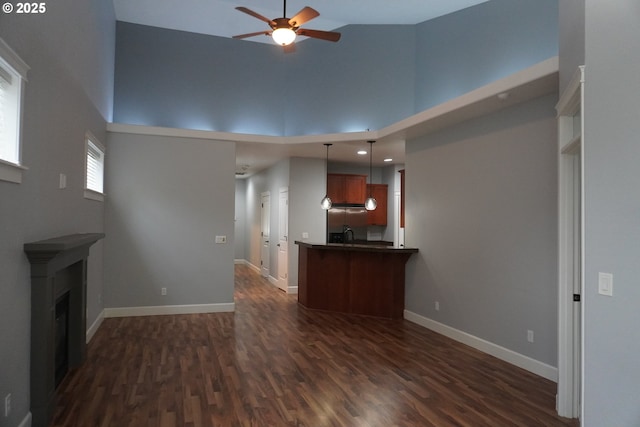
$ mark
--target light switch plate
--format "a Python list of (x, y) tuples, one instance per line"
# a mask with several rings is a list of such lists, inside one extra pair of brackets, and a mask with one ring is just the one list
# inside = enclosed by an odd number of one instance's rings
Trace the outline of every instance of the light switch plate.
[(225, 236), (215, 236), (215, 243), (218, 244), (223, 244), (227, 242), (227, 237)]
[(598, 290), (599, 294), (607, 296), (613, 296), (613, 276), (611, 273), (607, 273), (599, 272), (598, 279)]

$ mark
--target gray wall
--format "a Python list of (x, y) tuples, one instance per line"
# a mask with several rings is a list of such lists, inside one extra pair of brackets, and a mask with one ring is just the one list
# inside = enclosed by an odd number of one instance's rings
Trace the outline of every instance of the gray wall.
[(378, 129), (554, 56), (558, 55), (558, 0), (493, 0), (456, 13), (417, 25), (350, 25), (340, 29), (343, 35), (339, 44), (310, 39), (299, 44), (295, 53), (286, 54), (277, 46), (228, 39), (118, 22), (117, 37), (114, 120), (121, 123), (284, 136), (361, 131)]
[(326, 236), (326, 212), (320, 208), (320, 202), (326, 192), (326, 170), (325, 161), (321, 159), (292, 158), (290, 169), (289, 200), (289, 286), (298, 286), (298, 246), (294, 244), (294, 240), (302, 240), (302, 232), (309, 232), (309, 238), (304, 240), (311, 242), (325, 242)]
[[(235, 144), (231, 142), (109, 133), (109, 162), (106, 172), (106, 189), (108, 196), (106, 211), (105, 266), (105, 308), (171, 305), (208, 304), (227, 304), (233, 302), (234, 226), (234, 194)], [(215, 235), (227, 235), (228, 244), (215, 244)], [(167, 296), (161, 296), (160, 289), (167, 287)]]
[(578, 67), (585, 64), (585, 0), (564, 0), (559, 2), (559, 64), (560, 74), (559, 78), (560, 88), (560, 93), (563, 93)]
[[(406, 309), (413, 312), (556, 367), (557, 351), (557, 214), (556, 127), (554, 105), (558, 98), (552, 94), (497, 113), (458, 125), (454, 128), (406, 142), (406, 245), (421, 250), (407, 262)], [(527, 343), (528, 329), (535, 332), (535, 343)], [(441, 304), (439, 312), (434, 309), (436, 300)]]
[[(0, 399), (12, 393), (12, 411), (8, 418), (0, 417), (1, 426), (17, 426), (29, 413), (30, 307), (30, 277), (29, 264), (22, 250), (24, 243), (71, 233), (104, 231), (104, 203), (84, 199), (84, 135), (88, 129), (105, 144), (105, 123), (110, 117), (114, 57), (115, 21), (112, 3), (103, 1), (57, 2), (43, 15), (0, 14), (0, 35), (30, 67), (24, 100), (22, 161), (29, 169), (24, 173), (22, 185), (0, 181), (0, 357)], [(98, 296), (102, 293), (103, 243), (92, 246), (89, 262), (88, 291), (88, 326), (93, 323), (101, 310)], [(67, 174), (67, 189), (58, 189), (59, 173)]]
[[(585, 218), (584, 367), (584, 427), (611, 425), (630, 427), (640, 425), (640, 371), (638, 361), (640, 350), (640, 287), (637, 282), (640, 275), (640, 230), (638, 226), (640, 214), (640, 172), (639, 168), (640, 102), (637, 89), (640, 72), (640, 3), (636, 0), (619, 0), (612, 4), (596, 0), (587, 0), (585, 9), (586, 21), (586, 60), (584, 153)], [(602, 296), (597, 293), (598, 272), (613, 273), (613, 297)]]

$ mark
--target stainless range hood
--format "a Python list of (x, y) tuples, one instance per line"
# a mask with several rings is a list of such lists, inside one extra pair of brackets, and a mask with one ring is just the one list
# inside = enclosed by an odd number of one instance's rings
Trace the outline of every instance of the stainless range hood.
[[(345, 243), (347, 239), (350, 241), (367, 241), (367, 212), (363, 204), (335, 204), (327, 212), (327, 243)], [(345, 235), (347, 229), (353, 231)]]

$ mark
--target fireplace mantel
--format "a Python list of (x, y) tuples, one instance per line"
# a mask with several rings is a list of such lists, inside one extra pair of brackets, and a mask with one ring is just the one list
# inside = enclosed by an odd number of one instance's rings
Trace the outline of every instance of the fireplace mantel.
[(55, 403), (55, 333), (54, 329), (56, 300), (68, 292), (69, 300), (68, 358), (69, 367), (75, 367), (83, 362), (86, 352), (86, 291), (87, 261), (90, 246), (105, 236), (102, 232), (68, 235), (24, 244), (24, 250), (31, 264), (31, 401), (32, 423), (33, 427), (48, 426)]

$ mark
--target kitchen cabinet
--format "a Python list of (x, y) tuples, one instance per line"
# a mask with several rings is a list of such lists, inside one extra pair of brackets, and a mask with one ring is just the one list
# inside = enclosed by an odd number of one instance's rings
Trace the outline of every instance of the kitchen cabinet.
[(366, 175), (339, 174), (327, 174), (327, 194), (332, 201), (332, 203), (338, 203), (363, 204), (366, 198)]
[(298, 246), (298, 302), (309, 309), (313, 309), (397, 319), (403, 319), (405, 296), (405, 265), (411, 255), (419, 251), (415, 248), (396, 248), (388, 246), (376, 246), (352, 244), (317, 244), (295, 241)]
[(367, 211), (367, 225), (387, 226), (387, 202), (388, 186), (385, 184), (367, 184), (367, 198), (370, 194), (376, 199), (377, 205), (376, 209), (372, 211)]

